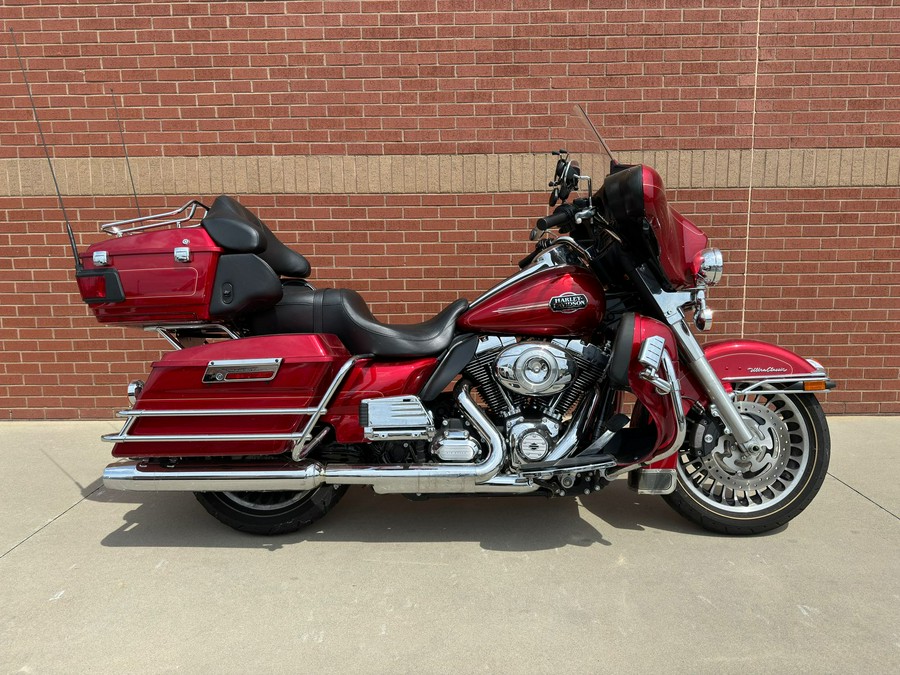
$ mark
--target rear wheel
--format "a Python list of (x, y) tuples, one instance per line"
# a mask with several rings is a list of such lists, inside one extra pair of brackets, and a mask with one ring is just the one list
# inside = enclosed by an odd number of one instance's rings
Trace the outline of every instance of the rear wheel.
[(813, 394), (785, 394), (777, 390), (765, 390), (737, 396), (736, 406), (751, 428), (759, 431), (760, 449), (755, 452), (743, 453), (727, 433), (716, 433), (716, 423), (688, 433), (689, 447), (683, 448), (678, 458), (676, 491), (664, 498), (678, 512), (711, 531), (729, 534), (756, 534), (777, 528), (794, 518), (811, 502), (824, 481), (830, 457), (830, 438), (824, 414)]
[(297, 531), (324, 516), (339, 500), (347, 490), (347, 486), (325, 485), (308, 491), (224, 492), (196, 492), (195, 496), (208, 512), (223, 523), (239, 531), (263, 535), (285, 534)]

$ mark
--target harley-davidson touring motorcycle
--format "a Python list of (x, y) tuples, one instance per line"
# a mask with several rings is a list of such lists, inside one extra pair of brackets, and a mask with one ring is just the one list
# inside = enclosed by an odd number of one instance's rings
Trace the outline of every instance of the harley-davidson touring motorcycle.
[(232, 528), (261, 535), (296, 531), (325, 515), (353, 484), (414, 497), (441, 495), (540, 495), (564, 497), (594, 493), (621, 476), (639, 493), (661, 495), (675, 510), (710, 531), (733, 534), (757, 534), (786, 524), (809, 504), (825, 479), (830, 449), (829, 432), (816, 394), (834, 386), (821, 364), (769, 343), (741, 339), (699, 344), (688, 322), (708, 330), (712, 317), (706, 294), (723, 276), (723, 256), (697, 227), (668, 204), (661, 176), (649, 166), (618, 164), (597, 134), (595, 147), (605, 172), (598, 190), (566, 151), (558, 151), (550, 204), (556, 208), (533, 228), (534, 251), (519, 263), (519, 271), (470, 302), (461, 298), (421, 324), (387, 325), (374, 318), (361, 294), (346, 288), (315, 288), (307, 258), (284, 245), (257, 216), (230, 196), (218, 196), (208, 207), (195, 199), (178, 210), (103, 225), (110, 237), (75, 256), (79, 292), (100, 322), (155, 330), (174, 347), (153, 364), (148, 378), (130, 383), (122, 431), (106, 436), (118, 461), (104, 470), (104, 485), (117, 490), (192, 491), (208, 512)]

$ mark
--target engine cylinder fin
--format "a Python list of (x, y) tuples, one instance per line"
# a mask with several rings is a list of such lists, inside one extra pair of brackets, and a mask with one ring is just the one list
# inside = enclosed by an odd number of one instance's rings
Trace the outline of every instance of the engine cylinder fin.
[(561, 416), (566, 414), (581, 398), (587, 389), (600, 379), (604, 374), (609, 358), (609, 350), (579, 342), (579, 349), (567, 349), (576, 365), (577, 375), (568, 387), (560, 393), (559, 397), (554, 401), (553, 408)]
[[(482, 340), (473, 358), (464, 370), (464, 375), (475, 383), (482, 399), (496, 416), (507, 418), (529, 410), (541, 415), (548, 415), (555, 419), (560, 419), (582, 399), (585, 393), (604, 375), (609, 359), (609, 344), (600, 347), (577, 340), (557, 339), (549, 342), (531, 341), (517, 343), (525, 348), (530, 344), (535, 345), (534, 349), (536, 354), (557, 355), (562, 359), (568, 359), (574, 366), (574, 376), (559, 393), (551, 396), (538, 394), (530, 395), (519, 392), (508, 386), (504, 387), (497, 376), (496, 365), (501, 355), (509, 353), (518, 340), (511, 337), (485, 336)], [(539, 346), (544, 345), (545, 349), (540, 352)]]
[(505, 412), (509, 406), (506, 398), (499, 385), (494, 378), (492, 371), (493, 365), (498, 353), (502, 350), (503, 346), (513, 341), (500, 338), (487, 339), (480, 345), (476, 354), (467, 366), (463, 375), (476, 383), (478, 391), (491, 410), (498, 414)]

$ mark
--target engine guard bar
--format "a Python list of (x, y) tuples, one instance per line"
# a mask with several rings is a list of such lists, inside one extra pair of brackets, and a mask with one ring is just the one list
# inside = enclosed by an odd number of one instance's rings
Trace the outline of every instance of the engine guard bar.
[(669, 457), (680, 449), (684, 441), (687, 429), (686, 420), (682, 403), (681, 388), (679, 378), (673, 362), (667, 350), (663, 348), (660, 360), (665, 372), (665, 381), (672, 387), (666, 395), (669, 399), (673, 415), (676, 421), (676, 434), (671, 444), (659, 454), (636, 463), (619, 468), (606, 474), (606, 478), (610, 480), (614, 479), (645, 464), (656, 463)]

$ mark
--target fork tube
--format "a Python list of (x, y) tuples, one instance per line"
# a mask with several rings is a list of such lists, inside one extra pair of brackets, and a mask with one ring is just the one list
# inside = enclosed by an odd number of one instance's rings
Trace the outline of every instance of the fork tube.
[(710, 400), (715, 406), (721, 418), (728, 427), (736, 442), (743, 447), (748, 445), (756, 438), (736, 409), (730, 397), (707, 360), (702, 348), (687, 325), (685, 319), (671, 325), (678, 342), (687, 358), (686, 364), (697, 378)]

